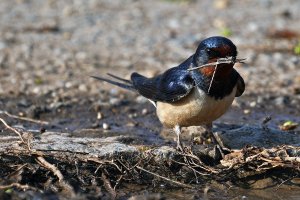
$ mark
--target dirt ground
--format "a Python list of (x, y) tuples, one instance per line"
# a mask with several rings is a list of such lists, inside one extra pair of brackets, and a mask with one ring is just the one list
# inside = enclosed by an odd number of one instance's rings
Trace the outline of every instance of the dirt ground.
[[(296, 0), (281, 1), (259, 0), (252, 1), (224, 0), (157, 0), (153, 1), (119, 0), (73, 0), (61, 1), (49, 0), (45, 1), (33, 0), (1, 0), (0, 5), (0, 100), (1, 118), (14, 128), (32, 133), (36, 137), (40, 137), (45, 132), (67, 133), (71, 138), (89, 138), (94, 141), (112, 137), (120, 138), (121, 143), (147, 149), (163, 146), (175, 146), (174, 135), (170, 130), (164, 129), (157, 119), (154, 107), (143, 98), (138, 95), (92, 79), (89, 75), (102, 75), (111, 73), (128, 78), (132, 72), (137, 71), (146, 76), (152, 76), (179, 64), (194, 52), (197, 45), (204, 38), (215, 35), (222, 35), (231, 39), (238, 46), (239, 58), (246, 58), (246, 64), (238, 64), (236, 68), (246, 82), (246, 90), (242, 97), (237, 98), (229, 112), (216, 121), (214, 128), (220, 130), (225, 124), (233, 127), (242, 125), (259, 126), (269, 117), (268, 127), (274, 129), (288, 121), (300, 124), (300, 11), (300, 2)], [(201, 182), (198, 187), (191, 189), (172, 188), (160, 182), (144, 183), (125, 181), (116, 188), (116, 199), (142, 199), (141, 195), (146, 199), (219, 199), (221, 193), (224, 199), (255, 199), (259, 198), (270, 199), (299, 199), (299, 172), (290, 171), (292, 177), (280, 178), (279, 183), (263, 179), (263, 187), (257, 186), (253, 187), (240, 182), (233, 187), (231, 183), (209, 182)], [(1, 185), (5, 186), (15, 182), (30, 185), (29, 189), (16, 186), (3, 187), (0, 193), (0, 198), (17, 199), (62, 199), (67, 198), (60, 187), (50, 186), (54, 176), (45, 168), (33, 164), (21, 173), (35, 170), (35, 175), (43, 180), (26, 179), (18, 180), (15, 175), (16, 169), (26, 163), (31, 163), (34, 159), (20, 152), (20, 157), (6, 156), (2, 148), (0, 159)], [(73, 187), (81, 177), (73, 178), (77, 168), (69, 168), (71, 174), (63, 174), (72, 187), (72, 199), (88, 199), (111, 198), (112, 193), (105, 183), (106, 177), (88, 177), (88, 173), (96, 170), (99, 165), (81, 162), (82, 183), (86, 184), (84, 189)], [(5, 112), (21, 117), (42, 121), (47, 123), (30, 122), (6, 115)], [(16, 135), (1, 125), (2, 137)], [(56, 167), (67, 173), (68, 165), (56, 163)], [(290, 133), (300, 137), (300, 126), (296, 126)], [(44, 154), (49, 162), (58, 158), (51, 158), (52, 154)], [(186, 135), (196, 130), (192, 128), (184, 130)], [(276, 176), (279, 172), (275, 170), (271, 176)], [(98, 186), (101, 179), (104, 186)], [(288, 185), (283, 184), (293, 179)], [(52, 176), (51, 182), (48, 176)]]

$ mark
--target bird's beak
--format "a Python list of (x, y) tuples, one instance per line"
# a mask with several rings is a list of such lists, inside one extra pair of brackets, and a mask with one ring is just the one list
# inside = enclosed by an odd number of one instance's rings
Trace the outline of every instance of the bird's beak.
[(231, 64), (240, 63), (244, 63), (245, 59), (246, 60), (245, 58), (241, 59), (237, 58), (232, 56), (233, 57), (220, 58), (215, 62), (213, 62), (205, 64), (195, 67), (189, 68), (188, 71), (192, 71), (198, 69), (208, 66), (216, 65), (214, 66), (216, 66), (220, 64)]

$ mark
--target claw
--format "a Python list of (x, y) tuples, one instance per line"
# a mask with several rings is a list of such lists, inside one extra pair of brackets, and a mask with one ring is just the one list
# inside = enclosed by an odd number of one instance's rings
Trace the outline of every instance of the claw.
[(179, 125), (176, 125), (173, 130), (174, 130), (177, 136), (177, 148), (179, 151), (183, 151), (183, 147), (180, 136), (181, 134), (181, 129)]

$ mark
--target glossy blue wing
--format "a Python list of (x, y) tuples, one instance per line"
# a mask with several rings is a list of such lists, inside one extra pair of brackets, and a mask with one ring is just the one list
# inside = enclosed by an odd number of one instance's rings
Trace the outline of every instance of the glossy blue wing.
[(177, 101), (182, 98), (189, 94), (194, 86), (194, 82), (188, 71), (184, 69), (174, 68), (168, 70), (164, 73), (153, 78), (147, 78), (137, 73), (133, 73), (131, 77), (132, 83), (134, 87), (138, 92), (138, 93), (147, 98), (153, 101), (158, 101), (171, 103)]

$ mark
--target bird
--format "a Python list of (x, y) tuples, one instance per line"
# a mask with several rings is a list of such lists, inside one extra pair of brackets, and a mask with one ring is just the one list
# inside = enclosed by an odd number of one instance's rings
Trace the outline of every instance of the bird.
[(146, 98), (155, 106), (157, 117), (164, 127), (172, 128), (177, 136), (177, 148), (182, 149), (181, 136), (181, 127), (198, 126), (205, 126), (212, 129), (212, 122), (222, 116), (229, 108), (235, 98), (241, 96), (245, 90), (245, 82), (239, 73), (233, 68), (235, 63), (241, 62), (245, 59), (237, 59), (237, 48), (231, 40), (225, 37), (219, 36), (212, 36), (201, 41), (198, 46), (194, 54), (189, 57), (183, 62), (177, 66), (171, 68), (160, 74), (150, 78), (144, 76), (136, 72), (131, 74), (130, 80), (125, 79), (112, 74), (108, 73), (108, 78), (93, 76), (92, 77), (128, 90), (136, 92)]

